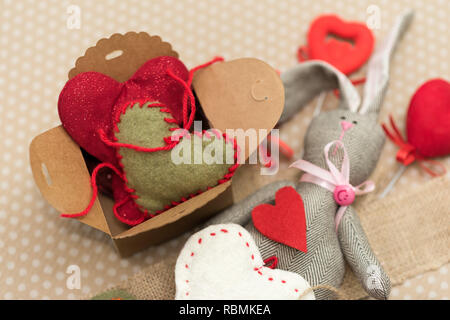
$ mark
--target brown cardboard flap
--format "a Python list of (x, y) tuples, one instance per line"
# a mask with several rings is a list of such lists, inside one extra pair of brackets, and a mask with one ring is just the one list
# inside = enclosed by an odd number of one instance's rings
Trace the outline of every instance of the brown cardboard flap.
[[(90, 176), (80, 149), (78, 145), (71, 139), (62, 126), (58, 126), (35, 137), (30, 145), (30, 164), (35, 181), (43, 196), (54, 208), (60, 212), (67, 213), (74, 213), (82, 211), (87, 207), (92, 195), (92, 190), (90, 182)], [(100, 203), (99, 204), (98, 198), (88, 215), (78, 218), (82, 222), (100, 230), (106, 233), (110, 234)]]
[[(75, 68), (71, 69), (69, 73), (69, 80), (80, 73), (90, 71), (95, 71), (109, 76), (117, 81), (122, 82), (127, 80), (147, 61), (153, 58), (161, 56), (170, 56), (178, 58), (178, 53), (174, 51), (169, 43), (165, 42), (158, 36), (151, 36), (144, 32), (137, 33), (135, 32), (129, 32), (123, 35), (117, 33), (108, 38), (104, 38), (99, 40), (96, 45), (87, 49), (84, 56), (77, 59)], [(115, 53), (120, 54), (114, 58)]]
[[(268, 133), (276, 124), (282, 112), (284, 105), (284, 87), (279, 76), (273, 68), (264, 62), (253, 58), (243, 58), (227, 62), (216, 63), (206, 68), (197, 71), (194, 77), (193, 85), (205, 115), (213, 127), (224, 132), (228, 129), (256, 129), (259, 135), (259, 129), (266, 129)], [(250, 150), (248, 142), (246, 144), (245, 160), (256, 148)]]
[(113, 239), (121, 239), (134, 236), (140, 233), (159, 228), (172, 223), (188, 215), (197, 209), (202, 207), (222, 193), (231, 185), (231, 181), (227, 181), (227, 182), (219, 185), (201, 194), (166, 211), (161, 214), (146, 221), (118, 235)]

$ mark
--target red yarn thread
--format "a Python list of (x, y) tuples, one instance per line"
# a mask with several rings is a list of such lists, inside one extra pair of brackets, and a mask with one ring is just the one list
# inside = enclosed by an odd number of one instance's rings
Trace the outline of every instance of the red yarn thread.
[(98, 192), (98, 188), (96, 180), (97, 175), (100, 169), (107, 167), (114, 171), (120, 178), (124, 179), (122, 174), (121, 173), (116, 167), (109, 163), (102, 163), (98, 165), (97, 165), (93, 171), (91, 178), (91, 184), (93, 191), (93, 193), (90, 201), (87, 207), (83, 211), (76, 213), (71, 214), (69, 213), (65, 213), (61, 214), (61, 217), (67, 217), (71, 218), (80, 217), (85, 215), (90, 211), (94, 204), (97, 197)]
[[(195, 98), (191, 89), (194, 73), (200, 69), (204, 68), (210, 65), (220, 61), (224, 61), (224, 57), (215, 57), (210, 61), (196, 67), (195, 67), (189, 71), (189, 76), (187, 82), (177, 76), (169, 69), (167, 71), (168, 75), (181, 84), (185, 89), (183, 97), (183, 128), (189, 130), (194, 120), (196, 108), (195, 103)], [(190, 99), (191, 108), (190, 112), (189, 121), (187, 115), (188, 111), (187, 108), (188, 100)]]
[[(170, 70), (167, 70), (168, 75), (178, 82), (185, 88), (185, 92), (183, 96), (183, 128), (188, 129), (189, 129), (192, 124), (195, 114), (196, 108), (195, 103), (195, 99), (191, 89), (189, 83), (184, 81), (184, 80), (177, 76), (169, 69)], [(191, 103), (189, 120), (187, 120), (187, 106), (189, 98)]]
[[(396, 160), (406, 166), (410, 165), (412, 163), (417, 160), (424, 171), (434, 177), (443, 175), (447, 172), (445, 166), (441, 163), (435, 160), (427, 159), (420, 154), (415, 147), (404, 139), (393, 118), (391, 114), (389, 117), (390, 123), (392, 127), (392, 132), (388, 129), (386, 124), (382, 123), (382, 127), (388, 138), (395, 144), (401, 148), (396, 155)], [(425, 163), (429, 163), (429, 164), (440, 168), (442, 172), (438, 172), (426, 166)]]
[[(149, 148), (126, 143), (121, 143), (117, 142), (117, 138), (113, 137), (116, 141), (109, 139), (103, 129), (99, 129), (98, 132), (100, 139), (107, 145), (116, 148), (121, 148), (119, 147), (127, 148), (142, 152), (154, 152), (164, 150), (171, 150), (176, 146), (177, 142), (169, 143), (170, 136), (164, 140), (167, 145), (162, 147)], [(114, 132), (120, 132), (117, 125), (120, 121), (120, 116), (124, 114), (128, 108), (132, 108), (135, 104), (139, 103), (139, 107), (142, 108), (148, 101), (141, 99), (126, 103), (117, 110), (113, 117), (114, 121)], [(147, 108), (156, 107), (161, 107), (160, 112), (170, 113), (170, 110), (164, 105), (159, 103), (147, 104)], [(176, 123), (175, 119), (171, 118), (163, 118), (168, 123)]]
[[(103, 142), (109, 146), (117, 148), (124, 147), (122, 148), (127, 148), (142, 152), (154, 152), (164, 150), (169, 150), (173, 149), (176, 145), (176, 143), (167, 144), (166, 146), (162, 147), (149, 148), (135, 145), (126, 143), (120, 143), (112, 141), (107, 137), (105, 132), (101, 129), (100, 128), (98, 132), (100, 137), (100, 138)], [(167, 139), (163, 140), (167, 143)]]

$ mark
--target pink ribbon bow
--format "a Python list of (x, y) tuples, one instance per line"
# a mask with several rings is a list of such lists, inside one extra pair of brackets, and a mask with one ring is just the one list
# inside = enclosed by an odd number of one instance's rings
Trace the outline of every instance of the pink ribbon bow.
[[(372, 181), (368, 180), (355, 187), (349, 183), (350, 165), (347, 152), (341, 140), (336, 140), (327, 144), (324, 149), (325, 158), (329, 171), (321, 168), (307, 161), (301, 159), (291, 164), (290, 167), (294, 167), (306, 172), (299, 181), (314, 183), (333, 192), (334, 199), (340, 207), (337, 212), (335, 217), (336, 233), (341, 219), (349, 205), (353, 203), (356, 195), (360, 195), (368, 193), (375, 189), (375, 185)], [(344, 155), (340, 172), (333, 163), (329, 159), (329, 151), (331, 147), (335, 143), (343, 148)]]

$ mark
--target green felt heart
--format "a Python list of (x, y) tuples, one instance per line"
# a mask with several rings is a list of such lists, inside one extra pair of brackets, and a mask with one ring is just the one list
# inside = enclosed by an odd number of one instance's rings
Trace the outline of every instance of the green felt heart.
[[(146, 152), (128, 148), (120, 148), (119, 152), (128, 187), (134, 190), (137, 197), (134, 202), (151, 213), (159, 212), (184, 200), (217, 185), (220, 181), (227, 180), (235, 162), (235, 149), (232, 141), (227, 142), (222, 135), (207, 132), (202, 134), (196, 133), (180, 138), (176, 146), (169, 150), (161, 150), (154, 152)], [(118, 131), (115, 135), (118, 143), (135, 145), (145, 148), (153, 148), (166, 147), (174, 142), (165, 140), (170, 139), (174, 128), (179, 128), (166, 108), (152, 102), (130, 104), (121, 115), (117, 125)]]
[(136, 298), (132, 295), (126, 291), (121, 289), (111, 289), (97, 295), (91, 298), (91, 300), (136, 300)]

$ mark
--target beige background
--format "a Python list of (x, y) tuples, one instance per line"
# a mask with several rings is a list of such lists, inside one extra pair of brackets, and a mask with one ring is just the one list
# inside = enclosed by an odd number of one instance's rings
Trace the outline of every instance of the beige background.
[[(412, 26), (393, 59), (390, 88), (387, 94), (380, 120), (386, 121), (388, 113), (392, 113), (402, 129), (410, 96), (421, 83), (433, 77), (450, 78), (448, 32), (449, 28), (450, 2), (446, 0), (405, 0), (353, 1), (349, 0), (283, 1), (243, 0), (225, 1), (181, 0), (147, 1), (100, 0), (96, 1), (14, 1), (1, 0), (0, 77), (0, 299), (72, 299), (91, 294), (122, 280), (179, 248), (186, 236), (157, 247), (153, 247), (128, 259), (119, 259), (107, 236), (76, 221), (59, 218), (57, 212), (43, 200), (32, 179), (28, 163), (28, 144), (35, 135), (59, 124), (56, 106), (58, 95), (76, 58), (99, 39), (117, 32), (142, 31), (159, 35), (171, 44), (189, 68), (220, 54), (228, 59), (247, 56), (260, 58), (282, 71), (296, 64), (296, 48), (305, 42), (305, 34), (312, 19), (321, 13), (334, 12), (346, 19), (367, 20), (367, 7), (374, 2), (381, 10), (381, 28), (374, 31), (377, 40), (383, 36), (399, 12), (408, 7), (416, 8), (416, 16)], [(450, 278), (447, 266), (409, 280), (392, 290), (392, 299), (448, 299), (450, 291), (448, 285)], [(301, 149), (302, 135), (310, 119), (312, 106), (281, 128), (281, 137), (293, 147), (298, 155)], [(381, 162), (374, 177), (381, 189), (397, 169), (394, 157), (397, 148), (387, 142)], [(431, 178), (414, 166), (409, 168), (397, 185), (393, 192), (406, 192)], [(82, 277), (80, 290), (69, 290), (66, 286), (66, 269), (71, 265), (79, 265)], [(81, 29), (67, 28), (68, 9), (72, 3), (81, 9)], [(326, 103), (329, 108), (336, 102), (330, 93)], [(450, 168), (450, 158), (440, 159)], [(283, 161), (281, 177), (289, 162)]]

